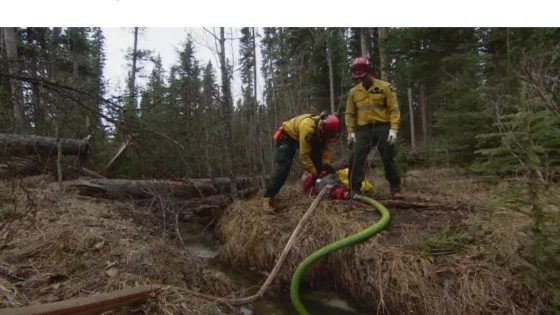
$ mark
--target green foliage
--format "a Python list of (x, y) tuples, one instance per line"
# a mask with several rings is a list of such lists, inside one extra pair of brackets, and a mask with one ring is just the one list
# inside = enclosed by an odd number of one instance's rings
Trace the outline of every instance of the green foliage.
[[(58, 125), (60, 136), (78, 138), (90, 134), (103, 137), (99, 118), (100, 103), (96, 96), (103, 94), (102, 73), (104, 63), (103, 36), (99, 28), (28, 28), (17, 28), (16, 36), (18, 61), (15, 75), (26, 79), (21, 81), (16, 81), (20, 92), (15, 92), (17, 101), (23, 107), (24, 132), (40, 135), (53, 136)], [(0, 59), (0, 119), (8, 120), (13, 117), (13, 104), (8, 73), (8, 65), (13, 65), (2, 51)], [(13, 132), (13, 122), (6, 121), (1, 128), (3, 132)], [(60, 87), (56, 90), (51, 86), (43, 84), (44, 81), (55, 82)], [(68, 88), (75, 89), (71, 92)]]
[(480, 53), (478, 45), (479, 38), (475, 29), (463, 28), (397, 28), (390, 30), (387, 40), (383, 44), (387, 52), (395, 61), (391, 65), (391, 76), (393, 85), (397, 88), (402, 120), (401, 126), (403, 138), (409, 140), (410, 131), (408, 88), (412, 90), (412, 102), (416, 123), (416, 140), (421, 140), (422, 128), (419, 93), (421, 84), (424, 88), (428, 111), (427, 119), (429, 136), (431, 135), (433, 148), (443, 148), (454, 153), (455, 161), (466, 163), (473, 160), (476, 143), (473, 136), (488, 131), (491, 126), (491, 117), (481, 99), (481, 88), (483, 81), (481, 74), (485, 55)]
[(263, 56), (262, 67), (263, 75), (266, 83), (264, 92), (269, 109), (275, 109), (279, 121), (306, 112), (319, 112), (323, 110), (329, 110), (329, 73), (326, 54), (326, 41), (329, 41), (332, 50), (334, 81), (335, 104), (345, 106), (345, 94), (350, 87), (349, 76), (349, 66), (346, 47), (346, 41), (343, 30), (334, 28), (265, 28), (262, 43), (263, 47), (262, 52)]
[(529, 180), (524, 183), (513, 180), (503, 184), (496, 201), (500, 206), (512, 212), (520, 213), (532, 221), (527, 230), (521, 231), (530, 237), (523, 246), (517, 250), (516, 255), (512, 257), (498, 251), (493, 253), (489, 252), (484, 253), (482, 258), (497, 263), (504, 263), (505, 258), (507, 263), (514, 268), (516, 274), (521, 281), (535, 292), (537, 292), (540, 300), (550, 308), (560, 311), (560, 213), (560, 190), (558, 185), (548, 185)]
[(535, 112), (522, 109), (516, 113), (502, 116), (494, 125), (496, 131), (491, 133), (478, 135), (477, 139), (483, 144), (500, 144), (495, 147), (484, 147), (476, 151), (482, 158), (473, 165), (473, 170), (499, 175), (526, 174), (531, 171), (540, 171), (544, 172), (543, 176), (547, 178), (560, 171), (560, 133), (560, 117), (541, 107)]
[(531, 221), (531, 230), (526, 232), (531, 236), (527, 248), (520, 254), (525, 262), (520, 270), (520, 278), (537, 292), (544, 303), (560, 309), (560, 261), (558, 254), (560, 250), (560, 215), (558, 187), (551, 181), (560, 171), (560, 116), (551, 112), (545, 104), (546, 100), (535, 96), (522, 84), (518, 95), (508, 95), (506, 103), (497, 100), (493, 100), (497, 109), (493, 132), (477, 136), (482, 147), (477, 152), (481, 158), (472, 166), (474, 170), (500, 176), (515, 176), (499, 197), (502, 204), (510, 210), (526, 215)]

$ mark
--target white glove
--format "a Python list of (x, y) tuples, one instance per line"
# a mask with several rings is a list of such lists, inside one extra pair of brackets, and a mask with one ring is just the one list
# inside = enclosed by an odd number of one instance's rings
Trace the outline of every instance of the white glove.
[(349, 133), (348, 134), (348, 139), (347, 137), (348, 144), (351, 144), (356, 142), (356, 137), (355, 132), (351, 132)]
[(387, 141), (389, 145), (394, 145), (392, 144), (396, 143), (397, 137), (397, 130), (395, 129), (391, 129), (389, 130), (389, 134), (387, 140)]

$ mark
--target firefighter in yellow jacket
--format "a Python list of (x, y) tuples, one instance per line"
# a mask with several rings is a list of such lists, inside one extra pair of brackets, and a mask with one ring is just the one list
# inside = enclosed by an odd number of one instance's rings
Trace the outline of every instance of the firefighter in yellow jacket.
[(388, 82), (376, 79), (372, 75), (372, 70), (366, 57), (362, 56), (354, 59), (351, 67), (352, 77), (361, 81), (350, 90), (347, 100), (345, 118), (349, 144), (353, 144), (350, 161), (350, 186), (352, 194), (360, 192), (361, 184), (365, 177), (364, 170), (366, 158), (372, 148), (377, 147), (383, 164), (386, 178), (390, 185), (391, 194), (393, 198), (402, 198), (400, 177), (394, 161), (395, 147), (400, 120), (400, 114), (396, 96), (391, 86)]
[(273, 200), (276, 194), (278, 193), (288, 177), (294, 156), (297, 149), (299, 146), (299, 154), (302, 165), (306, 171), (314, 175), (314, 179), (318, 178), (322, 171), (329, 174), (334, 173), (334, 169), (330, 164), (330, 145), (341, 133), (342, 127), (340, 118), (337, 115), (324, 112), (317, 116), (310, 114), (304, 114), (293, 118), (284, 122), (274, 135), (275, 143), (275, 173), (269, 181), (263, 199), (263, 208), (268, 211), (273, 211)]

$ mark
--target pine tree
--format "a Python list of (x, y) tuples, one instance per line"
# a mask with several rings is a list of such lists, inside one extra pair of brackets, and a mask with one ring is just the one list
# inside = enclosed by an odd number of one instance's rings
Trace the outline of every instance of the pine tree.
[(543, 305), (549, 305), (556, 311), (560, 309), (560, 262), (557, 254), (560, 249), (560, 218), (558, 206), (560, 199), (554, 184), (554, 178), (560, 171), (560, 117), (554, 110), (554, 95), (546, 92), (554, 93), (545, 77), (554, 80), (560, 66), (556, 60), (560, 50), (554, 38), (558, 31), (546, 29), (483, 29), (485, 52), (490, 55), (485, 65), (487, 84), (485, 88), (487, 92), (486, 106), (491, 109), (494, 121), (493, 130), (478, 136), (481, 149), (477, 151), (481, 158), (474, 165), (475, 170), (496, 175), (509, 181), (506, 188), (499, 197), (501, 202), (510, 209), (525, 214), (532, 222), (530, 231), (526, 231), (530, 238), (527, 248), (520, 255), (525, 261), (524, 267), (519, 271), (520, 279), (538, 293)]

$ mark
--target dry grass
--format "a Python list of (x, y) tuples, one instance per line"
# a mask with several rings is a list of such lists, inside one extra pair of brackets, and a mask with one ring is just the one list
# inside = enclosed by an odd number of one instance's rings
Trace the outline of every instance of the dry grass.
[(144, 306), (148, 313), (167, 314), (228, 314), (230, 311), (191, 294), (189, 290), (223, 296), (237, 289), (225, 276), (210, 269), (207, 260), (190, 255), (148, 228), (139, 226), (123, 212), (134, 210), (133, 204), (76, 196), (72, 191), (59, 191), (56, 183), (48, 184), (48, 179), (26, 179), (22, 182), (0, 182), (0, 198), (3, 202), (2, 207), (9, 214), (0, 219), (0, 224), (11, 221), (0, 229), (0, 308), (50, 302), (146, 284), (162, 284), (170, 286), (157, 298)]
[[(408, 171), (405, 190), (407, 197), (416, 201), (436, 203), (443, 206), (412, 209), (391, 209), (392, 219), (390, 226), (377, 236), (361, 244), (334, 253), (308, 270), (305, 276), (305, 286), (335, 289), (350, 296), (370, 313), (405, 314), (527, 314), (536, 313), (532, 293), (515, 278), (515, 260), (520, 249), (525, 246), (527, 219), (506, 209), (497, 209), (491, 214), (480, 210), (483, 205), (489, 207), (493, 192), (481, 179), (458, 170), (434, 169)], [(191, 255), (152, 226), (147, 216), (139, 217), (138, 207), (132, 204), (78, 196), (72, 191), (60, 191), (50, 178), (37, 177), (18, 182), (0, 182), (0, 308), (48, 302), (144, 284), (163, 284), (168, 286), (158, 298), (142, 306), (147, 314), (230, 314), (236, 311), (208, 301), (192, 291), (218, 296), (237, 297), (247, 295), (241, 292), (239, 282), (215, 268), (206, 260)], [(223, 242), (222, 254), (231, 264), (266, 271), (272, 268), (291, 232), (314, 198), (303, 195), (297, 185), (286, 185), (278, 197), (280, 212), (272, 216), (262, 211), (259, 197), (249, 200), (237, 201), (225, 212), (215, 229)], [(276, 292), (286, 288), (298, 263), (314, 250), (366, 227), (380, 219), (377, 212), (358, 202), (338, 201), (323, 201), (318, 207), (293, 248), (273, 287)], [(375, 169), (373, 183), (380, 189), (376, 198), (382, 201), (388, 193), (384, 178)], [(462, 235), (473, 237), (462, 244)]]
[[(490, 191), (474, 178), (467, 177), (453, 170), (441, 171), (429, 170), (417, 173), (418, 178), (408, 178), (407, 193), (410, 199), (421, 197), (440, 203), (448, 203), (449, 207), (421, 209), (392, 209), (392, 222), (389, 228), (362, 244), (336, 252), (314, 265), (304, 276), (307, 286), (332, 288), (347, 294), (371, 313), (404, 314), (529, 314), (532, 308), (531, 294), (514, 276), (509, 266), (487, 259), (489, 253), (495, 252), (502, 242), (508, 246), (506, 252), (513, 253), (524, 236), (513, 233), (525, 225), (523, 218), (502, 223), (499, 228), (488, 227), (488, 232), (484, 232), (480, 215), (474, 208), (489, 198)], [(297, 185), (284, 187), (279, 197), (281, 211), (275, 215), (263, 213), (258, 199), (235, 202), (225, 214), (216, 228), (224, 244), (223, 255), (235, 265), (270, 270), (290, 234), (312, 199), (302, 195)], [(276, 288), (287, 286), (298, 263), (309, 254), (320, 247), (358, 231), (377, 221), (380, 215), (358, 202), (336, 201), (325, 201), (320, 204), (302, 232), (276, 282)], [(427, 254), (419, 250), (424, 240), (429, 237), (437, 240), (454, 233), (471, 233), (475, 240), (448, 252)], [(374, 180), (378, 187), (382, 187), (383, 181)]]

